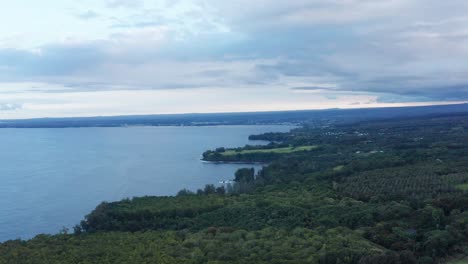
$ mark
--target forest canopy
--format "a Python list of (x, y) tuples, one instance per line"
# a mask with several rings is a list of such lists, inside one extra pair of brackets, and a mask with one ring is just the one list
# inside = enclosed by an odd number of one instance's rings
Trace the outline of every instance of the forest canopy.
[(10, 241), (0, 244), (0, 263), (322, 263), (326, 264), (359, 263), (442, 263), (463, 258), (468, 252), (468, 114), (451, 114), (332, 125), (306, 124), (287, 133), (271, 133), (252, 135), (250, 139), (270, 141), (267, 146), (247, 146), (235, 149), (218, 148), (204, 153), (205, 160), (222, 161), (266, 162), (264, 168), (257, 172), (247, 167), (236, 172), (231, 183), (220, 186), (209, 185), (197, 191), (182, 190), (174, 197), (141, 197), (100, 204), (71, 231), (64, 230), (58, 235), (40, 235), (28, 241)]

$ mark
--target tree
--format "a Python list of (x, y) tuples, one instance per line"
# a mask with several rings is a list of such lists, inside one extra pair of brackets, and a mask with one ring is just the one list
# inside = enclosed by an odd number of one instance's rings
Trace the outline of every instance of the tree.
[(253, 168), (244, 168), (237, 170), (235, 174), (235, 181), (239, 183), (240, 182), (248, 183), (249, 182), (253, 182), (255, 179), (255, 169)]
[(226, 192), (226, 190), (224, 186), (221, 186), (216, 188), (216, 193), (219, 194), (225, 194)]
[(207, 184), (206, 186), (205, 184), (204, 190), (204, 194), (207, 195), (216, 193), (216, 187), (212, 184)]
[(180, 190), (177, 194), (177, 196), (187, 196), (195, 194), (191, 191), (187, 189), (184, 189)]

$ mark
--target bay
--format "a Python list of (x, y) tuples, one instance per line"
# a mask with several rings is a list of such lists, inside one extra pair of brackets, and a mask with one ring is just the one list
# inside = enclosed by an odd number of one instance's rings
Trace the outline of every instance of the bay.
[(15, 239), (28, 239), (40, 233), (56, 233), (63, 227), (71, 228), (102, 201), (114, 201), (144, 195), (173, 195), (183, 188), (194, 190), (201, 188), (206, 184), (216, 184), (220, 181), (232, 179), (235, 171), (243, 167), (255, 167), (259, 169), (260, 165), (204, 163), (200, 161), (201, 155), (205, 150), (221, 147), (238, 147), (247, 144), (258, 145), (266, 142), (248, 141), (248, 135), (269, 132), (283, 132), (291, 130), (292, 126), (269, 125), (267, 126), (225, 126), (96, 128), (36, 129), (0, 129), (0, 241)]

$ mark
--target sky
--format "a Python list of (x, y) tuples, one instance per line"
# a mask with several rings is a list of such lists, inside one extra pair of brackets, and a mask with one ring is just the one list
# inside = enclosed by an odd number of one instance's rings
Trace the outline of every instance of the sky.
[(425, 105), (468, 102), (468, 0), (250, 0), (223, 1), (217, 0), (50, 0), (42, 1), (20, 0), (3, 0), (0, 14), (0, 119), (13, 119), (46, 117), (228, 112)]

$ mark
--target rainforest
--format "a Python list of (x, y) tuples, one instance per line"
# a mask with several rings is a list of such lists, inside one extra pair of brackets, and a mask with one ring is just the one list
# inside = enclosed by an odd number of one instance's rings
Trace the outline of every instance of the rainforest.
[(156, 197), (148, 196), (101, 203), (71, 230), (65, 228), (57, 235), (39, 235), (30, 240), (11, 240), (0, 244), (0, 263), (218, 263), (318, 263), (322, 264), (413, 263), (465, 263), (468, 252), (468, 113), (430, 114), (424, 116), (391, 118), (370, 121), (327, 124), (303, 123), (300, 127), (285, 133), (268, 133), (249, 136), (253, 140), (261, 140), (271, 142), (263, 146), (248, 145), (241, 148), (219, 148), (206, 151), (202, 157), (207, 162), (247, 162), (264, 164), (263, 169), (256, 171), (248, 166), (236, 172), (231, 181), (218, 185), (207, 185), (198, 191), (182, 189), (176, 196)]

